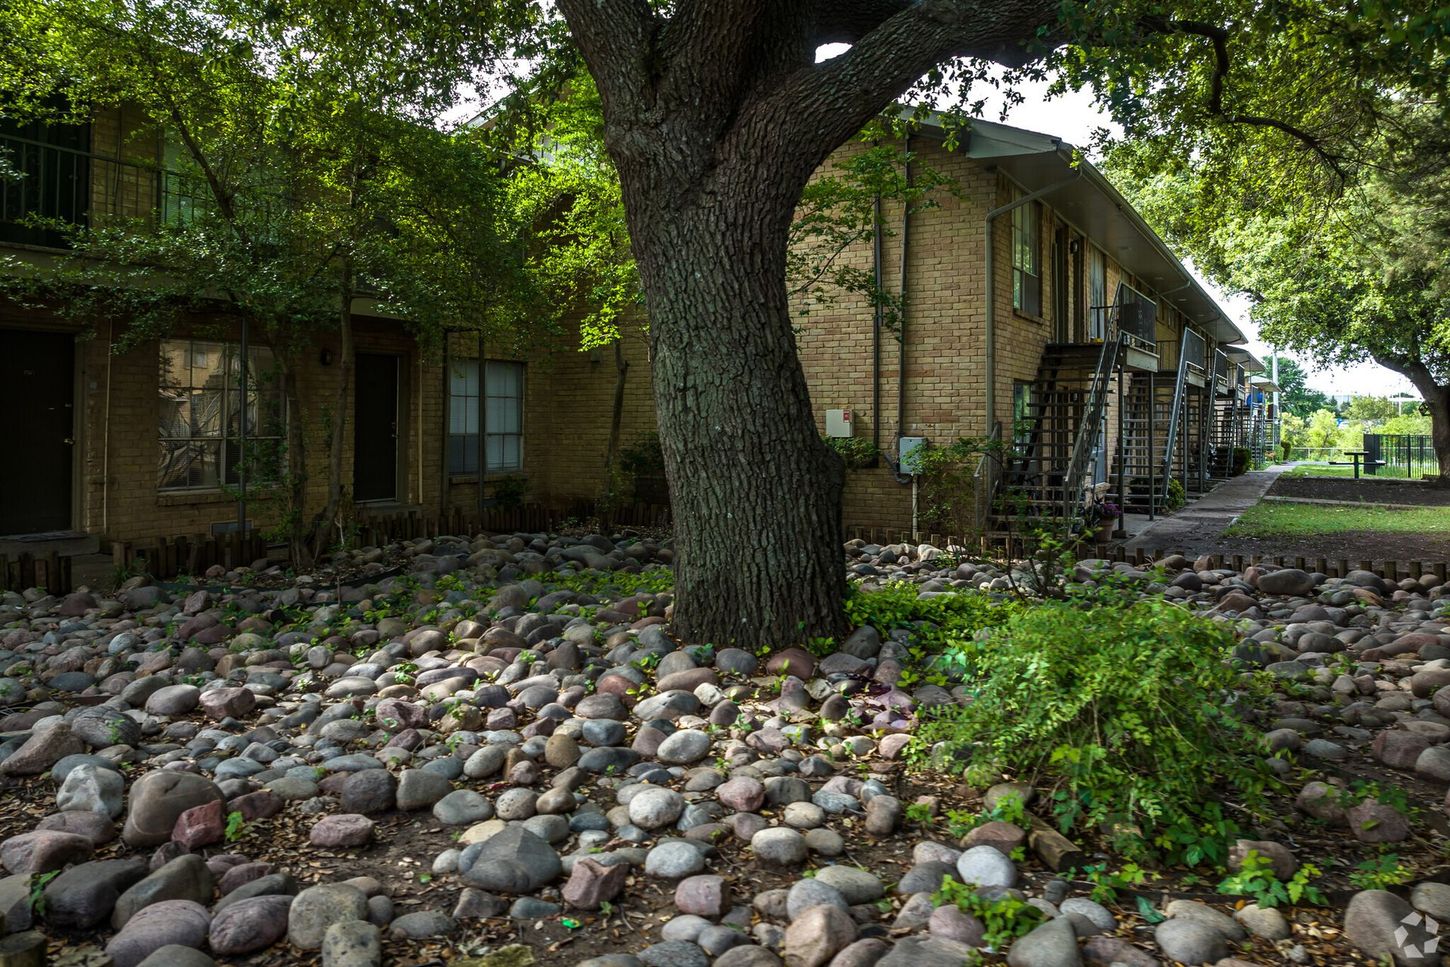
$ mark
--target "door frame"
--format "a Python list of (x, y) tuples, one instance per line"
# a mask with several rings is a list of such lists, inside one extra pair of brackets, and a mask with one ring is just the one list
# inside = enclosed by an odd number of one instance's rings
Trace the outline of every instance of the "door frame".
[[(405, 364), (405, 354), (388, 351), (357, 350), (354, 354), (353, 419), (354, 425), (353, 470), (352, 479), (354, 503), (362, 505), (384, 505), (401, 503), (404, 492), (404, 456), (407, 452), (405, 437), (407, 425), (404, 404), (408, 368)], [(361, 356), (385, 357), (392, 360), (395, 368), (394, 379), (395, 390), (393, 446), (393, 491), (390, 496), (361, 499), (357, 498), (357, 458), (356, 435), (360, 427), (357, 417), (357, 393), (362, 388), (356, 361)]]

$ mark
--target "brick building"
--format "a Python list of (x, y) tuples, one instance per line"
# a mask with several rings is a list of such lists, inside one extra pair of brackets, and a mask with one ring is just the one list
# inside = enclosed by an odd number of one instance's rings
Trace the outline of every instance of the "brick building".
[[(1209, 454), (1231, 428), (1220, 412), (1246, 390), (1246, 369), (1225, 352), (1243, 336), (1104, 178), (1059, 140), (1001, 125), (977, 121), (952, 152), (932, 128), (912, 137), (909, 150), (959, 185), (934, 208), (909, 215), (884, 205), (882, 245), (859, 244), (842, 257), (875, 268), (906, 305), (899, 334), (884, 327), (868, 300), (845, 298), (802, 319), (798, 345), (823, 433), (828, 410), (848, 410), (853, 434), (874, 439), (883, 454), (874, 467), (849, 471), (844, 510), (848, 525), (910, 527), (911, 494), (894, 461), (899, 437), (921, 437), (937, 442), (1001, 432), (1022, 437), (1018, 482), (1050, 502), (1075, 472), (1051, 440), (1078, 437), (1094, 426), (1092, 475), (1147, 481), (1154, 500), (1168, 474), (1200, 487), (1214, 475)], [(338, 345), (321, 336), (298, 370), (300, 413), (283, 413), (266, 387), (239, 389), (240, 333), (231, 322), (198, 318), (167, 339), (115, 352), (127, 320), (97, 318), (85, 329), (40, 310), (0, 303), (0, 405), (11, 464), (0, 478), (0, 535), (43, 532), (84, 534), (99, 542), (224, 531), (237, 520), (238, 415), (245, 399), (252, 447), (264, 446), (283, 418), (307, 420), (313, 502), (323, 503), (322, 427), (336, 394)], [(483, 350), (471, 334), (452, 335), (443, 351), (424, 351), (401, 324), (359, 301), (344, 477), (358, 506), (375, 515), (411, 509), (431, 514), (479, 506), (479, 453), (484, 452), (484, 497), (524, 481), (528, 500), (565, 506), (600, 494), (618, 371), (613, 350), (580, 352), (575, 331), (520, 353)], [(58, 234), (22, 224), (29, 214), (94, 225), (112, 214), (172, 218), (187, 205), (166, 171), (166, 145), (123, 112), (108, 112), (79, 128), (0, 129), (0, 145), (28, 178), (0, 183), (0, 252), (41, 267), (64, 242)], [(622, 443), (638, 441), (654, 430), (647, 352), (639, 327), (629, 327), (617, 359), (624, 361)], [(252, 373), (268, 370), (269, 349), (253, 345), (247, 355)], [(1126, 440), (1159, 425), (1157, 444)], [(1180, 433), (1165, 447), (1167, 424), (1175, 419)], [(479, 436), (480, 395), (487, 423)]]

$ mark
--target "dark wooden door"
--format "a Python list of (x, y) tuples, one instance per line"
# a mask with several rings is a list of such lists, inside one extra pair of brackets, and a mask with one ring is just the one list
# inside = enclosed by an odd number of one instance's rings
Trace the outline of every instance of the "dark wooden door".
[(397, 464), (399, 356), (360, 353), (356, 355), (354, 432), (355, 440), (354, 475), (354, 500), (359, 501), (394, 500), (397, 495)]
[(1069, 299), (1069, 256), (1068, 231), (1065, 225), (1059, 224), (1054, 231), (1052, 249), (1052, 311), (1053, 341), (1061, 343), (1069, 342), (1073, 336), (1068, 315)]
[(0, 474), (0, 534), (36, 533), (71, 528), (73, 436), (73, 392), (74, 338), (69, 334), (0, 330), (0, 438), (7, 440), (5, 469)]

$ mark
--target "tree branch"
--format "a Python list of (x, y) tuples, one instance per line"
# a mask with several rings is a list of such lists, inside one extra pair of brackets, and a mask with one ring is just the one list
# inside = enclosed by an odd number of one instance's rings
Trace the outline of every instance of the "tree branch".
[[(1003, 0), (990, 6), (973, 0), (924, 0), (904, 6), (855, 43), (850, 50), (831, 60), (796, 71), (748, 107), (729, 136), (724, 156), (734, 156), (729, 141), (781, 150), (800, 178), (807, 177), (831, 152), (935, 66), (953, 57), (973, 57), (1016, 67), (1029, 59), (1028, 47), (1038, 39), (1039, 29), (1054, 22), (1057, 7), (1051, 0)], [(763, 159), (750, 158), (745, 163), (759, 165)]]
[(833, 43), (854, 44), (910, 5), (910, 0), (816, 0), (811, 11), (812, 25), (811, 42), (816, 46)]
[(1221, 118), (1229, 123), (1268, 128), (1279, 131), (1300, 142), (1319, 158), (1343, 182), (1348, 180), (1342, 157), (1326, 148), (1322, 140), (1309, 132), (1280, 119), (1228, 110), (1224, 105), (1225, 87), (1232, 63), (1228, 47), (1229, 31), (1222, 26), (1204, 21), (1183, 20), (1164, 17), (1148, 17), (1143, 20), (1149, 28), (1165, 33), (1178, 33), (1205, 38), (1211, 43), (1214, 59), (1207, 110), (1210, 115)]
[(608, 108), (612, 107), (614, 116), (638, 116), (652, 103), (650, 63), (653, 57), (658, 23), (646, 0), (558, 0), (558, 6)]
[(680, 0), (672, 17), (659, 31), (659, 59), (664, 75), (660, 88), (662, 97), (668, 103), (675, 103), (684, 92), (689, 91), (700, 106), (718, 112), (734, 108), (737, 93), (747, 82), (744, 66), (751, 49), (758, 43), (760, 22), (769, 5), (768, 0)]

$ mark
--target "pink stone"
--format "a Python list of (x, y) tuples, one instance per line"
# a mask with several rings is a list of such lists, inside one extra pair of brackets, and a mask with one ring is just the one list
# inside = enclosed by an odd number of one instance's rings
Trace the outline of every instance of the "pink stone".
[(221, 841), (224, 837), (226, 819), (223, 803), (219, 800), (213, 800), (186, 810), (179, 815), (173, 828), (171, 839), (187, 850), (192, 850)]
[(727, 781), (716, 789), (716, 796), (721, 804), (737, 812), (755, 812), (764, 804), (766, 792), (763, 784), (757, 779), (747, 776), (738, 776)]
[(562, 890), (563, 899), (571, 906), (581, 909), (596, 909), (604, 902), (611, 901), (623, 891), (630, 869), (624, 864), (606, 866), (588, 857), (575, 860), (570, 878)]
[(253, 710), (256, 704), (256, 695), (244, 687), (231, 687), (205, 691), (199, 697), (199, 702), (205, 714), (213, 720), (220, 721), (228, 717), (236, 717), (245, 715)]
[(712, 919), (722, 916), (730, 907), (730, 890), (725, 879), (717, 875), (704, 874), (687, 877), (679, 882), (676, 889), (674, 900), (676, 907), (684, 913), (696, 915)]
[(230, 804), (231, 808), (241, 813), (247, 822), (273, 817), (282, 811), (285, 802), (271, 790), (263, 789), (234, 798)]
[(312, 827), (310, 834), (310, 842), (314, 845), (325, 847), (342, 847), (363, 845), (372, 838), (374, 826), (373, 820), (359, 814), (336, 814), (324, 818)]

